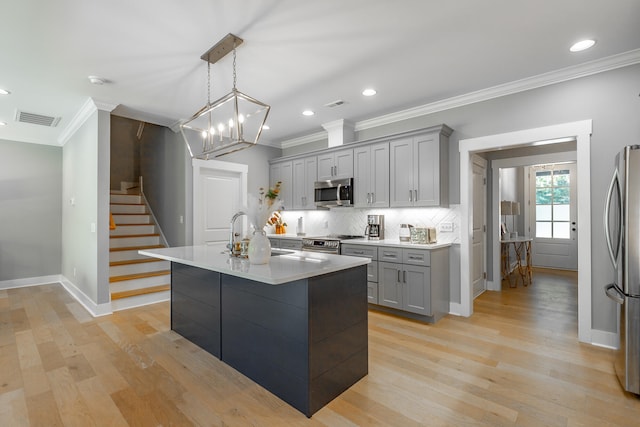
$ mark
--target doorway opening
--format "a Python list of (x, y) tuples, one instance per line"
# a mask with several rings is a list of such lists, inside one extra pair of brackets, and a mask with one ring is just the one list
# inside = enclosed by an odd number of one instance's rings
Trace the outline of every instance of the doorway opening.
[[(471, 158), (473, 154), (513, 148), (521, 148), (562, 143), (572, 140), (576, 141), (576, 159), (578, 180), (582, 185), (578, 189), (578, 223), (582, 225), (577, 231), (579, 240), (585, 249), (578, 254), (578, 272), (580, 280), (578, 282), (578, 340), (585, 342), (592, 342), (591, 320), (591, 255), (590, 180), (590, 140), (592, 124), (589, 120), (544, 127), (463, 140), (460, 141), (460, 173), (461, 217), (460, 274), (461, 289), (460, 303), (451, 303), (450, 312), (469, 317), (473, 312), (473, 295), (471, 283), (473, 259), (471, 235), (470, 227), (473, 219), (472, 168)], [(497, 237), (493, 234), (488, 236), (493, 249), (493, 273), (501, 271), (496, 266), (500, 259), (495, 241)], [(492, 216), (493, 230), (499, 230), (499, 215), (495, 211)], [(496, 194), (497, 179), (492, 182), (494, 189), (492, 194)], [(492, 203), (494, 210), (498, 203)]]

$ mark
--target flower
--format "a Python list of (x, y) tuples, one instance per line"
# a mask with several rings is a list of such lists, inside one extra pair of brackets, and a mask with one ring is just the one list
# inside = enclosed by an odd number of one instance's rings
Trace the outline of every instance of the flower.
[(253, 194), (248, 194), (248, 205), (247, 214), (251, 224), (256, 231), (262, 231), (265, 226), (268, 225), (270, 220), (278, 210), (282, 209), (284, 203), (278, 197), (282, 183), (279, 180), (274, 186), (265, 191), (263, 187), (260, 188), (257, 196)]

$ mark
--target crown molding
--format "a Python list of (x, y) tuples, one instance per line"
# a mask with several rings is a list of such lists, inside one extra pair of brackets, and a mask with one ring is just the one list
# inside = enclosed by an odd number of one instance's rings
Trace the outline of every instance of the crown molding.
[(283, 141), (279, 144), (281, 149), (285, 149), (309, 143), (327, 139), (328, 136), (326, 131), (322, 131), (316, 133), (304, 136)]
[[(525, 91), (555, 84), (604, 72), (640, 63), (640, 49), (634, 50), (578, 65), (565, 68), (481, 90), (404, 110), (355, 123), (355, 132), (360, 131), (439, 112)], [(283, 141), (279, 145), (284, 149), (327, 138), (326, 131), (310, 135)]]
[(107, 103), (95, 100), (91, 98), (87, 98), (86, 100), (72, 119), (67, 126), (63, 129), (58, 138), (57, 141), (60, 146), (64, 146), (66, 143), (93, 113), (99, 110), (111, 113), (117, 106), (117, 105)]

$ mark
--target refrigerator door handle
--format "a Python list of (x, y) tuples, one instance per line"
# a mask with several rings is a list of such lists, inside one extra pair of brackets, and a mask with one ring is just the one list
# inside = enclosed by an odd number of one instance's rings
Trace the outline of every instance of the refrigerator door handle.
[(607, 285), (605, 288), (605, 292), (607, 296), (618, 304), (623, 305), (624, 303), (624, 296), (620, 290), (618, 289), (616, 285), (612, 283), (612, 284)]
[[(613, 194), (614, 189), (618, 189), (618, 199), (620, 202), (620, 194), (617, 170), (615, 170), (608, 190), (605, 202), (604, 219), (604, 224), (605, 236), (609, 255), (611, 259), (612, 263), (614, 267), (617, 265), (617, 249), (615, 253), (614, 248), (612, 243), (611, 238), (608, 221), (610, 216), (610, 205)], [(618, 234), (618, 242), (616, 242), (616, 250), (619, 246), (620, 242), (619, 241), (620, 237)], [(621, 215), (621, 205), (618, 208), (618, 214)]]

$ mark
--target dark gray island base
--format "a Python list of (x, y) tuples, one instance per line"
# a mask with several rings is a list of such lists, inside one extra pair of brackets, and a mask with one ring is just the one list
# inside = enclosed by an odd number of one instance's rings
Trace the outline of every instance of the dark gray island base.
[(309, 417), (368, 373), (367, 288), (367, 269), (365, 265), (277, 285), (272, 285), (244, 278), (172, 262), (171, 311), (171, 328), (175, 331), (242, 373)]

